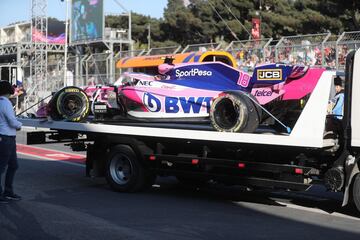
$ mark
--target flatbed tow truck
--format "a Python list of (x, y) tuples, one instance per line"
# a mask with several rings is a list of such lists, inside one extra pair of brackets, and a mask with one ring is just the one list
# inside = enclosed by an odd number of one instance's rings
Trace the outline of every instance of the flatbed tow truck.
[(204, 184), (210, 180), (226, 184), (239, 185), (256, 188), (270, 188), (303, 191), (310, 189), (314, 184), (325, 185), (329, 191), (344, 192), (343, 207), (351, 202), (360, 210), (360, 153), (360, 108), (356, 103), (360, 104), (360, 50), (348, 54), (345, 72), (345, 98), (343, 119), (337, 122), (340, 127), (338, 131), (327, 130), (327, 124), (335, 118), (327, 114), (328, 103), (336, 71), (325, 71), (319, 80), (290, 134), (285, 134), (259, 129), (254, 133), (237, 133), (219, 132), (209, 129), (205, 126), (187, 124), (121, 123), (117, 124), (107, 123), (53, 121), (44, 119), (19, 118), (24, 126), (49, 129), (49, 131), (41, 131), (29, 132), (27, 138), (28, 144), (42, 144), (54, 142), (68, 142), (74, 151), (87, 150), (86, 169), (87, 176), (98, 177), (105, 176), (109, 184), (114, 190), (122, 192), (133, 192), (140, 191), (153, 184), (157, 175), (175, 176), (182, 182), (193, 185)]

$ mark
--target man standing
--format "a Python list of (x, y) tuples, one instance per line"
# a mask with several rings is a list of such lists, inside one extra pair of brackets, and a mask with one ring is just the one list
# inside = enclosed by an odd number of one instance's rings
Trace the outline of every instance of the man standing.
[(343, 118), (344, 104), (344, 92), (343, 83), (342, 79), (338, 76), (334, 79), (335, 90), (336, 94), (333, 99), (332, 101), (334, 105), (333, 109), (332, 110), (332, 114), (335, 115), (336, 118), (341, 120)]
[[(15, 93), (11, 85), (8, 81), (0, 81), (0, 203), (6, 203), (10, 200), (21, 200), (21, 197), (15, 194), (13, 190), (13, 184), (15, 173), (18, 167), (16, 151), (16, 131), (21, 129), (22, 124), (16, 119), (14, 111), (11, 103), (9, 99), (10, 94), (11, 95)], [(5, 181), (5, 187), (3, 192), (1, 181), (1, 177), (5, 170), (7, 166)]]

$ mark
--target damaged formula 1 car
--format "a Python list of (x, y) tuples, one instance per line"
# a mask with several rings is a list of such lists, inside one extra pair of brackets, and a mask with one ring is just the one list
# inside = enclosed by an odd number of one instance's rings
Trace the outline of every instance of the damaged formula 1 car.
[(253, 132), (258, 128), (259, 124), (279, 127), (280, 122), (282, 130), (290, 131), (288, 127), (292, 127), (295, 123), (300, 114), (305, 101), (312, 92), (325, 69), (281, 64), (270, 64), (256, 67), (252, 75), (219, 62), (183, 64), (174, 65), (169, 62), (159, 66), (159, 75), (154, 76), (140, 73), (125, 73), (121, 79), (111, 86), (91, 86), (82, 88), (72, 87), (66, 87), (57, 92), (49, 102), (47, 112), (54, 120), (83, 121), (90, 113), (94, 113), (93, 121), (110, 121), (173, 122), (210, 123), (215, 130), (229, 132)]

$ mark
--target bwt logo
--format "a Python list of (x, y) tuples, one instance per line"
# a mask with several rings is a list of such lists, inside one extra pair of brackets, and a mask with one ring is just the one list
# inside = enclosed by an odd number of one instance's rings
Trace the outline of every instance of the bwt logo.
[(212, 72), (211, 71), (201, 70), (197, 68), (195, 68), (188, 71), (182, 71), (178, 69), (175, 71), (176, 75), (177, 78), (189, 76), (212, 76)]
[(161, 109), (161, 101), (153, 95), (149, 93), (145, 93), (143, 96), (143, 102), (146, 108), (151, 112), (159, 112)]
[(257, 72), (257, 80), (262, 81), (269, 81), (278, 80), (282, 80), (282, 69), (258, 69)]
[(190, 113), (199, 114), (204, 107), (207, 113), (209, 113), (212, 97), (165, 97), (163, 103), (159, 98), (154, 95), (150, 93), (145, 93), (143, 96), (143, 102), (145, 107), (151, 112), (160, 112), (162, 109), (166, 113), (184, 113), (188, 114)]

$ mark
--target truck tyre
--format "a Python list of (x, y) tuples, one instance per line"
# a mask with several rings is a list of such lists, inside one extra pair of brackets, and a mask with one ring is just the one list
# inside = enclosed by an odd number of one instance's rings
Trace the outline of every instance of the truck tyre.
[(360, 213), (360, 173), (359, 175), (358, 173), (354, 179), (352, 193), (354, 203)]
[(147, 172), (143, 165), (135, 153), (132, 148), (126, 145), (118, 145), (112, 148), (108, 156), (106, 167), (106, 179), (111, 188), (116, 191), (121, 192), (135, 192), (143, 190), (147, 187), (151, 187), (155, 180), (155, 176), (151, 173)]
[(223, 93), (213, 101), (210, 111), (210, 118), (212, 126), (217, 130), (223, 132), (238, 132), (251, 133), (255, 131), (260, 123), (261, 111), (258, 107), (253, 101), (257, 101), (252, 96), (242, 92), (232, 91), (234, 92), (225, 92)]
[(55, 94), (51, 101), (49, 105), (50, 107), (50, 115), (54, 120), (58, 120), (63, 119), (74, 122), (79, 122), (87, 118), (90, 112), (90, 102), (85, 92), (81, 89), (77, 87), (65, 87)]

